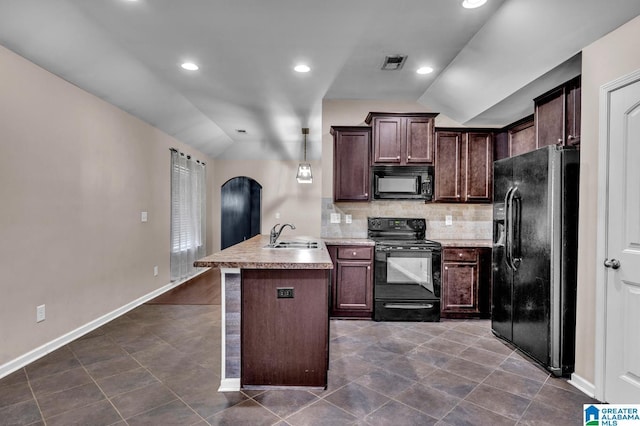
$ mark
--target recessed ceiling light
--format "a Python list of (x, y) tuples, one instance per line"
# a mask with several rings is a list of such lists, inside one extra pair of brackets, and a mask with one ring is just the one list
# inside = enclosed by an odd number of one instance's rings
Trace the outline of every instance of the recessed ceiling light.
[(417, 69), (416, 72), (419, 74), (428, 74), (433, 72), (434, 71), (432, 67), (425, 66)]
[(466, 8), (470, 9), (479, 7), (485, 4), (487, 0), (464, 0), (462, 4), (463, 7)]
[(310, 67), (304, 64), (298, 64), (300, 65), (296, 65), (294, 68), (295, 71), (301, 73), (305, 73), (310, 71)]
[(198, 65), (195, 64), (190, 62), (184, 62), (186, 63), (182, 63), (181, 66), (183, 69), (191, 71), (195, 71), (199, 69)]

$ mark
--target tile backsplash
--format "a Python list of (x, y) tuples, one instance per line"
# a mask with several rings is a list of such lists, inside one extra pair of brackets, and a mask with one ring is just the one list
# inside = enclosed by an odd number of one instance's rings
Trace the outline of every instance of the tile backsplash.
[[(434, 239), (492, 239), (492, 206), (488, 204), (458, 204), (426, 203), (418, 201), (376, 201), (365, 203), (334, 203), (331, 198), (322, 198), (322, 215), (321, 236), (327, 238), (367, 238), (367, 217), (416, 217), (425, 218), (427, 222), (427, 238)], [(330, 223), (331, 213), (340, 214), (340, 223)], [(449, 227), (445, 222), (446, 215), (452, 216), (452, 223)], [(351, 215), (353, 223), (345, 223), (345, 215)]]

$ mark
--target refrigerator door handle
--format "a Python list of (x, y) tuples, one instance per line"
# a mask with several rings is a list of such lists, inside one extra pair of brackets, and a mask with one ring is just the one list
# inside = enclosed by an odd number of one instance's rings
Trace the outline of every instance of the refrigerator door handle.
[(507, 192), (506, 199), (505, 223), (506, 233), (506, 246), (505, 250), (506, 254), (506, 259), (508, 264), (512, 270), (516, 271), (521, 263), (520, 244), (521, 204), (520, 202), (521, 198), (518, 193), (518, 186), (512, 188)]
[(511, 258), (511, 249), (512, 245), (511, 236), (512, 232), (511, 231), (512, 222), (511, 209), (511, 193), (514, 191), (515, 187), (510, 187), (507, 191), (505, 198), (505, 254), (507, 265), (511, 268), (513, 268)]
[(512, 225), (511, 236), (511, 251), (510, 256), (513, 270), (517, 270), (520, 265), (522, 260), (521, 247), (521, 218), (522, 210), (521, 197), (518, 189), (516, 186), (511, 194), (511, 207), (512, 217), (511, 221)]

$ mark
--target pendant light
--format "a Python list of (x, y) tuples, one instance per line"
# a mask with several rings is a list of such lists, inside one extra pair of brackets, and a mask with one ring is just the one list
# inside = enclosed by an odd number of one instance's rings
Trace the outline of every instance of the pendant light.
[(304, 162), (299, 164), (296, 178), (299, 183), (312, 183), (312, 175), (311, 166), (309, 162), (308, 164), (306, 158), (307, 140), (307, 136), (309, 133), (309, 128), (302, 128), (302, 133), (304, 136)]

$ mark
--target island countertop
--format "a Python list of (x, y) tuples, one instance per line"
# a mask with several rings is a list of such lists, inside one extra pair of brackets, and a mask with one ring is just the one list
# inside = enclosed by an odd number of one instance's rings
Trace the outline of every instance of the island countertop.
[(201, 267), (233, 268), (248, 269), (333, 269), (333, 265), (326, 247), (320, 238), (298, 237), (282, 238), (288, 241), (318, 241), (320, 247), (316, 249), (285, 249), (265, 248), (269, 243), (269, 235), (258, 235), (250, 239), (237, 244), (219, 252), (210, 255), (194, 262), (194, 266)]

